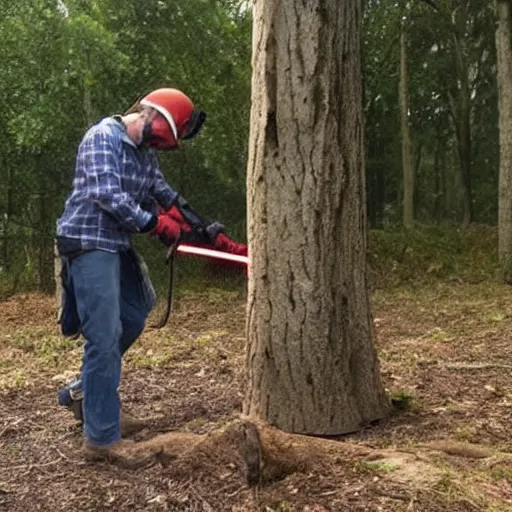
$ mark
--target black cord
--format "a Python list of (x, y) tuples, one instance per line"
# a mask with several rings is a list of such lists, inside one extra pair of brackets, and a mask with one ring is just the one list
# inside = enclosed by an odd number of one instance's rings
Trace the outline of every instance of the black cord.
[(166, 311), (164, 315), (160, 321), (156, 325), (152, 326), (155, 329), (160, 329), (164, 327), (167, 323), (169, 319), (171, 314), (173, 294), (174, 280), (174, 270), (176, 247), (176, 243), (170, 247), (166, 258), (166, 262), (169, 266), (169, 281), (168, 290)]

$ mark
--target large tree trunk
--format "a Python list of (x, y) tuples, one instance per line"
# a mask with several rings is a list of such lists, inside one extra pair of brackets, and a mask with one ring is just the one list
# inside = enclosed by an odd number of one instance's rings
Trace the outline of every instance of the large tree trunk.
[(497, 0), (498, 20), (496, 35), (497, 60), (498, 70), (500, 147), (499, 204), (499, 255), (503, 280), (507, 283), (512, 283), (512, 7), (509, 0)]
[(412, 163), (412, 154), (409, 124), (408, 87), (407, 56), (407, 36), (405, 22), (401, 15), (400, 28), (400, 81), (399, 88), (400, 106), (401, 128), (402, 161), (403, 177), (403, 225), (408, 228), (412, 227), (414, 216), (414, 171)]
[(360, 39), (361, 10), (359, 0), (301, 2), (297, 0), (274, 2), (255, 0), (254, 7), (252, 103), (248, 171), (248, 232), (251, 257), (247, 320), (247, 351), (248, 385), (243, 411), (286, 431), (316, 434), (338, 434), (353, 431), (386, 415), (387, 401), (380, 378), (367, 287), (366, 252), (366, 228)]

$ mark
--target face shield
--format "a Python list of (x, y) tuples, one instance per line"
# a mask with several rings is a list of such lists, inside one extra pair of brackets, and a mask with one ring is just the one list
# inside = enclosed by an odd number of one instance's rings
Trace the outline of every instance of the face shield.
[(184, 128), (178, 128), (178, 132), (180, 133), (180, 140), (189, 140), (194, 138), (198, 134), (202, 127), (206, 118), (206, 113), (203, 111), (193, 111), (191, 116), (189, 120), (185, 124)]
[[(177, 127), (173, 126), (168, 122), (167, 117), (158, 112), (151, 121), (148, 121), (144, 127), (143, 134), (143, 143), (152, 148), (162, 150), (171, 150), (179, 148), (179, 142), (182, 140), (188, 140), (192, 139), (199, 133), (206, 118), (206, 113), (202, 111), (193, 111), (189, 119), (182, 125)], [(177, 132), (178, 138), (174, 137)]]

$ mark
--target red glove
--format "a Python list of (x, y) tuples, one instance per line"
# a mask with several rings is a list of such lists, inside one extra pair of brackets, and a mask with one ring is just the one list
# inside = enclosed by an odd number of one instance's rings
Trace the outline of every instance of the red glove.
[(180, 224), (176, 220), (172, 218), (168, 215), (164, 213), (165, 214), (159, 214), (157, 218), (157, 224), (153, 230), (151, 231), (151, 235), (158, 235), (162, 241), (165, 245), (169, 246), (176, 242), (180, 238), (181, 234)]
[(240, 244), (235, 242), (223, 233), (219, 233), (216, 237), (214, 242), (215, 248), (234, 254), (246, 256), (248, 255), (248, 249), (246, 245)]

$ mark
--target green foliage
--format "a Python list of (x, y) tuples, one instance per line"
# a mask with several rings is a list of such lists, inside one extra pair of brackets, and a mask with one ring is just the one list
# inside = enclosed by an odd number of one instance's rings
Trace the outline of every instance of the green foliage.
[(396, 391), (389, 394), (389, 398), (392, 405), (395, 409), (402, 411), (410, 410), (412, 408), (412, 404), (414, 397), (410, 393), (403, 391)]
[[(246, 234), (245, 187), (250, 108), (252, 21), (250, 5), (244, 0), (182, 0), (177, 2), (121, 0), (37, 0), (19, 3), (0, 0), (0, 97), (5, 98), (0, 133), (0, 285), (2, 295), (21, 288), (53, 289), (52, 241), (56, 221), (71, 185), (76, 148), (86, 128), (103, 116), (123, 112), (150, 89), (166, 85), (183, 88), (208, 115), (204, 130), (196, 140), (187, 142), (180, 151), (160, 155), (161, 166), (168, 180), (204, 217), (221, 221), (232, 236), (244, 242)], [(409, 282), (421, 271), (424, 279), (455, 276), (480, 280), (494, 272), (494, 258), (477, 235), (459, 235), (471, 245), (462, 246), (448, 227), (418, 227), (408, 233), (389, 228), (401, 219), (402, 181), (398, 100), (399, 58), (398, 25), (403, 14), (408, 37), (410, 121), (416, 167), (415, 211), (418, 223), (456, 223), (460, 217), (460, 190), (457, 124), (462, 109), (461, 80), (468, 82), (471, 137), (471, 200), (475, 221), (495, 224), (497, 214), (498, 166), (494, 15), (492, 3), (481, 0), (465, 3), (438, 0), (438, 13), (423, 2), (408, 2), (403, 12), (397, 2), (365, 1), (362, 47), (364, 63), (367, 193), (370, 226), (384, 228), (383, 232), (371, 231), (369, 261), (375, 274), (390, 283)], [(138, 240), (156, 273), (162, 278), (163, 250), (147, 240)], [(187, 280), (203, 272), (211, 280), (211, 269), (203, 262), (180, 262), (179, 279)], [(485, 235), (488, 244), (495, 244), (495, 236)], [(481, 258), (471, 266), (471, 258)]]
[(143, 3), (136, 1), (35, 0), (15, 5), (3, 2), (0, 23), (0, 96), (5, 99), (0, 134), (3, 142), (0, 152), (0, 279), (4, 293), (27, 285), (49, 291), (53, 286), (52, 240), (55, 230), (55, 221), (62, 211), (64, 200), (71, 186), (76, 148), (85, 130), (103, 116), (124, 112), (136, 99), (157, 86), (182, 87), (209, 116), (202, 135), (176, 154), (161, 155), (161, 166), (169, 181), (203, 216), (223, 222), (229, 232), (243, 240), (245, 236), (245, 174), (250, 92), (250, 51), (251, 11), (243, 8), (244, 1), (188, 0), (171, 4), (154, 0)]
[[(415, 165), (415, 199), (416, 219), (424, 222), (459, 221), (461, 214), (461, 152), (470, 159), (469, 190), (474, 222), (496, 223), (497, 214), (498, 165), (496, 80), (494, 36), (494, 3), (483, 0), (463, 3), (439, 0), (437, 12), (424, 2), (407, 2), (404, 14), (408, 41), (408, 84), (411, 133)], [(398, 101), (399, 31), (400, 3), (367, 0), (364, 23), (364, 54), (368, 200), (370, 221), (373, 227), (400, 220), (402, 185)], [(466, 112), (469, 117), (470, 141), (468, 146), (461, 145), (460, 127)]]
[[(466, 229), (444, 224), (440, 225), (430, 224), (425, 225), (417, 224), (410, 231), (399, 227), (369, 230), (367, 253), (371, 288), (378, 289), (399, 286), (418, 286), (442, 280), (457, 282), (477, 283), (495, 279), (498, 268), (497, 241), (497, 232), (495, 228), (483, 225), (474, 225)], [(224, 294), (217, 295), (217, 290), (230, 290), (234, 293), (245, 294), (247, 285), (246, 275), (232, 268), (228, 271), (217, 269), (206, 261), (191, 257), (185, 256), (177, 258), (175, 270), (175, 297), (179, 298), (186, 291), (197, 293), (207, 293), (209, 301), (224, 301)], [(137, 240), (137, 247), (146, 259), (154, 282), (160, 297), (166, 297), (168, 282), (168, 266), (164, 265), (164, 251), (158, 242), (144, 238)], [(439, 338), (443, 333), (437, 333), (432, 335)]]
[(356, 462), (354, 466), (355, 471), (362, 474), (372, 474), (387, 473), (392, 472), (398, 469), (399, 465), (395, 463), (387, 461), (363, 461), (359, 462)]
[(497, 244), (497, 230), (487, 226), (472, 226), (466, 229), (445, 225), (417, 225), (411, 230), (392, 228), (370, 231), (368, 257), (372, 285), (376, 287), (397, 286), (407, 284), (418, 284), (443, 279), (476, 283), (494, 278), (498, 267)]

